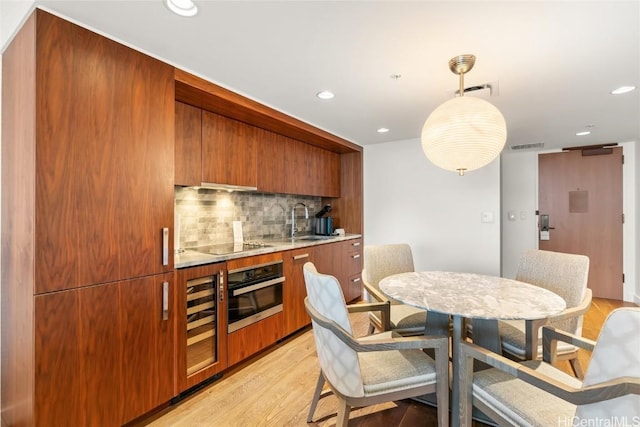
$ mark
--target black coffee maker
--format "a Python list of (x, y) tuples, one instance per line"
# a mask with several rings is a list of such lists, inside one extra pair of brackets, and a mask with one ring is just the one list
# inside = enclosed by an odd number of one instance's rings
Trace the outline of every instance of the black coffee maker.
[(315, 235), (331, 235), (333, 232), (333, 221), (331, 217), (323, 217), (332, 210), (331, 204), (326, 204), (315, 216)]

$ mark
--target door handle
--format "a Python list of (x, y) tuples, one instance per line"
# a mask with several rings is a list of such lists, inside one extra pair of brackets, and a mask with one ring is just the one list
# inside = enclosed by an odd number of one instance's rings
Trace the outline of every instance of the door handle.
[(162, 320), (168, 320), (169, 316), (169, 282), (165, 281), (162, 286)]
[(162, 265), (164, 266), (168, 266), (169, 264), (169, 228), (165, 226), (162, 230)]

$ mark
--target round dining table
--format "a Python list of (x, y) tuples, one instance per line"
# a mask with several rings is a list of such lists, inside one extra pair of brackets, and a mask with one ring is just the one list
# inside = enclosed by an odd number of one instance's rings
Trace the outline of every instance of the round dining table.
[(451, 405), (453, 426), (458, 422), (459, 398), (458, 357), (460, 341), (466, 338), (465, 319), (471, 319), (473, 327), (473, 342), (490, 350), (500, 354), (501, 348), (498, 327), (498, 320), (523, 320), (527, 322), (528, 338), (535, 335), (536, 339), (528, 339), (526, 355), (531, 359), (537, 350), (537, 329), (544, 319), (559, 313), (567, 307), (563, 298), (550, 291), (531, 284), (501, 277), (471, 273), (440, 271), (421, 271), (397, 274), (382, 279), (379, 284), (380, 289), (391, 298), (405, 304), (424, 309), (428, 312), (425, 330), (425, 335), (440, 335), (449, 333), (450, 317), (453, 321), (452, 336), (452, 388)]

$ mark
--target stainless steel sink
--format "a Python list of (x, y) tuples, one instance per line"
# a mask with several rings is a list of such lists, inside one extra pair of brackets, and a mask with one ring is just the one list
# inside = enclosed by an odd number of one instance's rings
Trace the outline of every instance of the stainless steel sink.
[(302, 236), (294, 238), (297, 240), (323, 240), (334, 239), (335, 237), (336, 236), (316, 235), (310, 235), (306, 236)]

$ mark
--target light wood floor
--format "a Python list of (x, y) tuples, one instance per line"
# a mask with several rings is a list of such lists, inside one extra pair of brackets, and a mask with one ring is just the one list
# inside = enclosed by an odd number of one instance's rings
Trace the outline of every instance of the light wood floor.
[[(203, 426), (246, 427), (271, 426), (276, 427), (308, 425), (314, 427), (334, 426), (337, 407), (336, 400), (332, 395), (322, 399), (316, 411), (313, 423), (307, 424), (306, 418), (318, 373), (318, 367), (311, 329), (306, 329), (249, 361), (226, 373), (221, 379), (175, 405), (161, 411), (139, 424), (156, 427), (175, 426)], [(349, 427), (397, 427), (436, 426), (437, 422), (435, 409), (410, 400), (352, 410)], [(583, 334), (586, 338), (596, 339), (604, 319), (615, 307), (636, 305), (613, 300), (595, 299), (584, 321)], [(356, 335), (365, 335), (367, 327), (366, 315), (352, 313), (352, 323)], [(589, 353), (579, 356), (584, 370), (588, 365)], [(570, 373), (568, 362), (560, 367)], [(474, 422), (474, 426), (483, 426), (483, 424)]]

